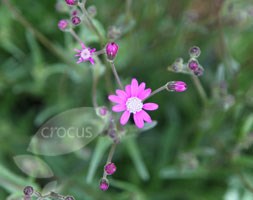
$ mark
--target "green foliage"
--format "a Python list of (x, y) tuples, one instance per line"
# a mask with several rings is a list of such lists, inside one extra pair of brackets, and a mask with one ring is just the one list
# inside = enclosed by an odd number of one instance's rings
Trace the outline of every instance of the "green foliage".
[[(80, 150), (66, 155), (52, 157), (48, 156), (38, 156), (38, 166), (43, 161), (47, 169), (53, 177), (46, 179), (35, 179), (23, 173), (15, 163), (15, 157), (23, 155), (32, 156), (26, 150), (32, 138), (43, 123), (60, 112), (79, 107), (92, 107), (92, 78), (99, 78), (97, 95), (99, 105), (109, 105), (107, 98), (108, 93), (116, 89), (116, 83), (108, 66), (99, 59), (93, 69), (88, 63), (75, 64), (74, 49), (80, 45), (68, 34), (58, 30), (57, 23), (59, 19), (68, 17), (68, 13), (60, 13), (55, 10), (55, 1), (10, 0), (29, 24), (23, 23), (21, 18), (13, 15), (13, 8), (7, 7), (3, 0), (0, 7), (0, 170), (0, 199), (17, 199), (21, 197), (23, 188), (27, 185), (31, 185), (43, 192), (54, 190), (66, 195), (70, 194), (81, 200), (119, 199), (154, 200), (180, 199), (191, 200), (253, 200), (253, 147), (253, 83), (252, 79), (253, 67), (252, 55), (253, 49), (253, 9), (251, 0), (203, 1), (199, 0), (175, 1), (170, 0), (146, 1), (112, 1), (87, 0), (87, 6), (95, 5), (98, 13), (92, 21), (106, 39), (109, 26), (117, 25), (122, 34), (116, 37), (120, 48), (115, 63), (124, 84), (134, 77), (146, 82), (148, 87), (155, 89), (171, 80), (183, 80), (189, 85), (186, 93), (163, 93), (152, 97), (152, 101), (159, 104), (159, 110), (151, 114), (156, 123), (139, 134), (130, 124), (126, 129), (126, 136), (118, 146), (113, 160), (117, 166), (117, 172), (110, 180), (111, 188), (106, 192), (100, 192), (98, 185), (111, 141), (104, 137), (99, 137)], [(200, 79), (207, 94), (207, 100), (203, 102), (194, 83), (189, 75), (172, 73), (166, 69), (179, 57), (187, 58), (189, 48), (194, 45), (200, 46), (202, 53), (199, 60), (205, 70), (204, 74)], [(99, 38), (89, 27), (80, 25), (76, 30), (86, 44), (101, 49)]]

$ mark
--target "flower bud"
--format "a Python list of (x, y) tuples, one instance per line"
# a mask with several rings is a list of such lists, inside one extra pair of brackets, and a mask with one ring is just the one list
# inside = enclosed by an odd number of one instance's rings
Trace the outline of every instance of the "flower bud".
[(90, 17), (95, 17), (97, 14), (97, 9), (93, 4), (91, 7), (90, 5), (87, 9), (87, 11)]
[(103, 192), (104, 191), (108, 190), (109, 186), (109, 181), (108, 180), (103, 178), (100, 182), (100, 188)]
[(181, 81), (170, 81), (172, 82), (168, 82), (166, 85), (166, 89), (171, 92), (182, 92), (186, 90), (187, 88), (187, 87), (186, 83), (185, 83)]
[(112, 60), (110, 61), (114, 60), (117, 54), (119, 46), (114, 42), (110, 42), (112, 43), (108, 43), (106, 46), (106, 52), (108, 60)]
[(117, 168), (116, 169), (116, 165), (113, 163), (109, 163), (107, 164), (106, 164), (104, 168), (105, 172), (109, 175), (111, 175), (115, 173)]
[(199, 68), (199, 64), (197, 60), (193, 59), (190, 59), (188, 63), (188, 68), (193, 71), (197, 70)]
[(71, 5), (69, 6), (77, 5), (78, 4), (78, 0), (65, 0), (66, 4)]
[(195, 70), (192, 72), (197, 76), (202, 76), (204, 72), (204, 69), (200, 66)]
[(63, 19), (59, 21), (58, 24), (58, 28), (63, 31), (66, 31), (68, 27), (69, 23), (68, 20)]
[(199, 47), (195, 46), (194, 46), (189, 49), (189, 53), (190, 57), (195, 58), (199, 57), (201, 53), (201, 51)]
[(75, 26), (80, 24), (81, 22), (81, 21), (80, 17), (76, 16), (73, 16), (71, 19), (73, 25), (75, 25)]
[(23, 191), (24, 194), (28, 196), (31, 196), (33, 193), (34, 192), (33, 187), (30, 186), (26, 186)]

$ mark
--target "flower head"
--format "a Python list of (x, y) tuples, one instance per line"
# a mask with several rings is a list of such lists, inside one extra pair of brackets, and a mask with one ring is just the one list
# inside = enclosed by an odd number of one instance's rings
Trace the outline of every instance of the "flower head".
[(149, 88), (145, 89), (146, 85), (143, 81), (139, 86), (137, 79), (132, 79), (131, 84), (127, 85), (126, 84), (125, 90), (116, 90), (116, 95), (109, 95), (109, 100), (117, 104), (111, 108), (115, 112), (123, 112), (123, 113), (120, 119), (120, 124), (125, 125), (128, 121), (129, 119), (131, 114), (133, 114), (133, 118), (136, 126), (139, 128), (143, 128), (144, 124), (144, 121), (151, 124), (152, 120), (149, 114), (144, 110), (148, 110), (150, 111), (158, 109), (158, 105), (154, 103), (143, 103), (143, 99), (144, 101), (151, 93), (151, 89)]
[(78, 65), (79, 63), (88, 61), (92, 64), (95, 64), (93, 57), (92, 59), (93, 54), (96, 50), (95, 48), (91, 49), (92, 48), (87, 48), (82, 42), (81, 44), (82, 48), (81, 50), (77, 49), (74, 50), (78, 53), (74, 56), (79, 57), (78, 62), (77, 60)]

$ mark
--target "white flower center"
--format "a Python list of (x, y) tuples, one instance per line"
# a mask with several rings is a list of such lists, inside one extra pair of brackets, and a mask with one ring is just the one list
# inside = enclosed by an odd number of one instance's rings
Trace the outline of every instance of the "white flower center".
[(91, 57), (91, 54), (89, 50), (87, 49), (83, 49), (80, 55), (83, 59), (87, 59)]
[(132, 97), (128, 99), (126, 103), (127, 110), (131, 113), (135, 113), (134, 114), (137, 112), (141, 111), (143, 106), (143, 104), (141, 100), (139, 98), (135, 97)]

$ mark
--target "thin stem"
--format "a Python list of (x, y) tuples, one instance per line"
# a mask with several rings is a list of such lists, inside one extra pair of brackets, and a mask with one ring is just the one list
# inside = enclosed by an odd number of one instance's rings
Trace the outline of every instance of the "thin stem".
[(74, 38), (80, 43), (82, 43), (82, 40), (80, 38), (73, 29), (70, 29), (69, 31)]
[(161, 87), (152, 92), (149, 96), (144, 99), (143, 102), (154, 95), (166, 89), (166, 85), (165, 85)]
[(93, 105), (96, 109), (98, 107), (97, 98), (97, 89), (98, 79), (93, 71), (93, 75), (92, 88), (92, 99)]
[(81, 9), (83, 14), (86, 18), (91, 28), (92, 28), (99, 38), (101, 45), (105, 44), (104, 43), (104, 38), (97, 28), (96, 27), (90, 18), (90, 16), (89, 16), (87, 11), (85, 7), (85, 5), (86, 1), (83, 2), (78, 4)]
[(117, 72), (114, 62), (110, 62), (112, 70), (118, 84), (123, 91), (123, 86)]
[[(115, 143), (113, 143), (110, 150), (107, 160), (106, 164), (110, 163), (112, 160), (113, 155), (114, 155), (117, 144)], [(103, 178), (106, 178), (107, 174), (104, 170)]]
[(195, 85), (202, 100), (204, 104), (206, 104), (208, 100), (207, 97), (206, 93), (198, 77), (194, 76), (191, 76), (194, 83), (194, 85)]

